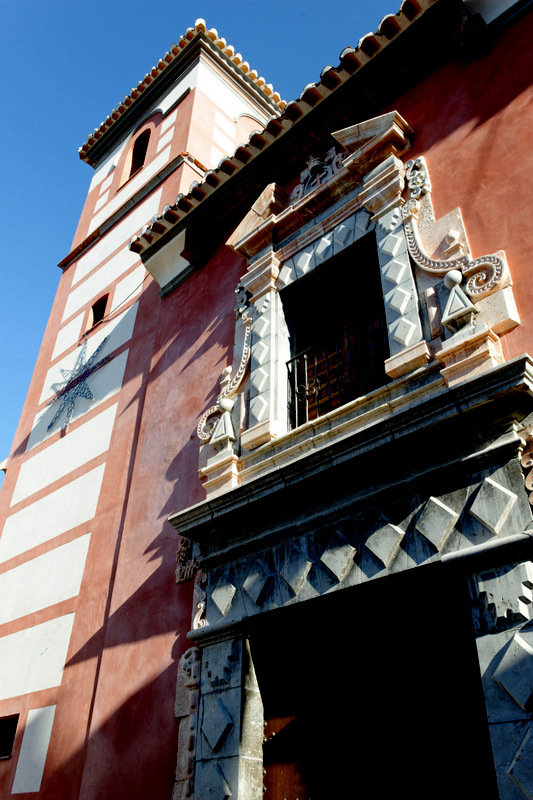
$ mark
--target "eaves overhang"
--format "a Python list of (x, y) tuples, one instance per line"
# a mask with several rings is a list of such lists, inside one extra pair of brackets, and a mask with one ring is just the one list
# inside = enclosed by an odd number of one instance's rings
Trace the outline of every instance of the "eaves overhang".
[[(466, 13), (462, 0), (404, 0), (398, 12), (385, 17), (376, 32), (365, 35), (355, 48), (349, 46), (342, 51), (338, 67), (328, 65), (322, 70), (319, 81), (306, 86), (298, 99), (288, 103), (281, 114), (271, 118), (263, 130), (252, 132), (247, 142), (240, 144), (231, 156), (224, 157), (215, 169), (207, 171), (202, 181), (194, 182), (187, 193), (178, 195), (174, 203), (166, 205), (161, 214), (154, 216), (130, 242), (130, 249), (139, 254), (145, 264), (156, 253), (199, 216), (198, 212), (208, 206), (212, 217), (214, 200), (225, 203), (229, 195), (240, 196), (246, 193), (247, 184), (253, 183), (249, 177), (259, 161), (264, 171), (271, 174), (275, 158), (272, 151), (287, 153), (298, 137), (302, 137), (313, 122), (321, 125), (322, 110), (355, 80), (364, 81), (367, 72), (382, 59), (391, 46), (410, 38), (411, 47), (414, 32), (427, 13), (438, 6), (446, 18), (455, 19), (459, 13)], [(428, 24), (429, 36), (442, 33), (437, 20), (432, 26)], [(419, 33), (421, 50), (427, 49), (427, 42), (421, 42), (426, 33), (423, 25)], [(395, 76), (390, 77), (393, 86)]]

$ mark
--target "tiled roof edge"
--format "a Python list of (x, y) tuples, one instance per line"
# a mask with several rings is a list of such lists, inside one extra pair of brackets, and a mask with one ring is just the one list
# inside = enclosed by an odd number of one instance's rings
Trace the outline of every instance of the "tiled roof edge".
[(346, 47), (341, 53), (338, 67), (326, 66), (321, 72), (319, 81), (305, 86), (298, 99), (287, 104), (282, 114), (271, 118), (263, 130), (252, 132), (247, 142), (239, 145), (231, 156), (224, 157), (216, 168), (206, 172), (202, 182), (194, 181), (186, 195), (180, 193), (173, 204), (167, 204), (160, 215), (154, 216), (130, 242), (129, 249), (136, 253), (141, 254), (187, 216), (190, 212), (219, 187), (321, 101), (332, 93), (350, 77), (372, 59), (403, 31), (439, 0), (404, 0), (397, 14), (386, 15), (381, 21), (377, 31), (373, 33), (368, 33), (360, 39), (356, 47)]
[(267, 83), (264, 78), (258, 75), (257, 71), (252, 69), (248, 62), (244, 61), (240, 53), (236, 53), (234, 47), (228, 44), (225, 39), (218, 36), (218, 32), (214, 28), (208, 29), (203, 19), (197, 19), (193, 28), (188, 28), (185, 34), (180, 37), (150, 71), (110, 113), (102, 123), (88, 136), (86, 141), (79, 149), (80, 158), (90, 164), (92, 163), (89, 154), (91, 148), (135, 102), (158, 77), (183, 51), (201, 32), (225, 55), (242, 74), (248, 78), (273, 106), (273, 110), (277, 108), (281, 112), (285, 107), (286, 103), (274, 89), (272, 85)]

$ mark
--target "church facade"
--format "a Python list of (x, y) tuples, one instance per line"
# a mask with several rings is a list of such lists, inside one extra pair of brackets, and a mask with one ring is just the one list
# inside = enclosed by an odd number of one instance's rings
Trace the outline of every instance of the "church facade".
[(447, 0), (408, 0), (288, 104), (214, 31), (199, 19), (79, 148), (94, 174), (71, 251), (60, 264), (63, 273), (0, 493), (0, 794), (72, 800), (119, 798), (314, 800), (335, 794), (386, 797), (404, 788), (414, 798), (461, 796), (519, 800), (533, 795), (533, 559), (530, 493), (533, 489), (533, 305), (527, 264), (533, 241), (529, 196), (533, 12), (530, 3)]

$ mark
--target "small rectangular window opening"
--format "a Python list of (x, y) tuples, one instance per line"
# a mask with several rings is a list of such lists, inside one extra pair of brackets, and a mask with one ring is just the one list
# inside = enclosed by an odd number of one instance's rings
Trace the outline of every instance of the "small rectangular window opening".
[(16, 731), (19, 719), (19, 714), (12, 715), (0, 718), (0, 760), (6, 760), (11, 758)]
[(109, 295), (107, 294), (95, 301), (91, 309), (88, 324), (88, 329), (92, 328), (104, 319)]

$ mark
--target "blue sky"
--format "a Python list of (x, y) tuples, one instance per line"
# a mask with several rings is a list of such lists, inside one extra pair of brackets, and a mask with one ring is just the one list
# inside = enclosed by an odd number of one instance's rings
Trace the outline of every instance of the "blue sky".
[(339, 64), (339, 53), (347, 46), (354, 46), (365, 33), (376, 30), (383, 15), (397, 12), (401, 0), (343, 0), (330, 4), (313, 0), (271, 0), (262, 4), (237, 0), (168, 0), (164, 3), (147, 0), (94, 0), (90, 3), (67, 0), (0, 0), (0, 59), (2, 79), (1, 93), (4, 116), (0, 132), (0, 144), (4, 157), (0, 203), (3, 235), (0, 252), (0, 462), (9, 454), (60, 275), (57, 264), (68, 254), (93, 170), (78, 158), (78, 150), (91, 132), (197, 18), (201, 18), (240, 53), (287, 101), (296, 98), (307, 83), (318, 80), (323, 66)]

